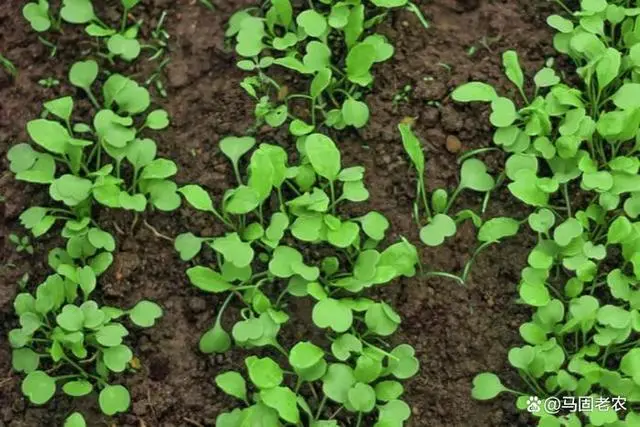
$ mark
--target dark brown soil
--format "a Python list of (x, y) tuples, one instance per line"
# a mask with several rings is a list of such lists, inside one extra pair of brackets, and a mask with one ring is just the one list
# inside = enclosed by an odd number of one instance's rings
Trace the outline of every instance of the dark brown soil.
[[(429, 188), (456, 186), (457, 178), (456, 156), (446, 150), (447, 135), (459, 137), (463, 151), (491, 144), (486, 109), (454, 105), (447, 96), (456, 85), (471, 79), (484, 80), (508, 89), (501, 71), (501, 52), (516, 48), (530, 76), (553, 51), (544, 21), (546, 0), (435, 0), (418, 3), (433, 26), (426, 31), (410, 12), (395, 12), (379, 29), (397, 46), (395, 58), (377, 69), (374, 91), (367, 98), (372, 114), (370, 125), (359, 134), (342, 135), (338, 140), (346, 165), (363, 164), (367, 169), (367, 183), (372, 196), (365, 209), (376, 209), (391, 219), (393, 238), (404, 235), (421, 248), (423, 262), (434, 269), (460, 272), (474, 244), (473, 230), (466, 226), (452, 244), (426, 251), (411, 216), (414, 176), (403, 153), (395, 125), (405, 116), (415, 118), (417, 133), (424, 139), (427, 152)], [(404, 318), (400, 338), (414, 345), (421, 362), (421, 373), (408, 384), (406, 396), (414, 411), (410, 426), (527, 426), (527, 421), (516, 414), (510, 397), (482, 404), (470, 397), (471, 381), (476, 373), (490, 369), (519, 386), (505, 359), (509, 347), (519, 342), (517, 327), (527, 314), (515, 304), (516, 286), (530, 240), (525, 236), (492, 248), (478, 258), (467, 289), (445, 279), (404, 280), (383, 290)], [(213, 425), (216, 415), (230, 404), (212, 381), (217, 372), (238, 366), (238, 353), (208, 358), (197, 351), (198, 336), (212, 323), (218, 303), (216, 297), (204, 296), (188, 286), (183, 265), (169, 242), (154, 235), (138, 222), (132, 233), (120, 233), (116, 264), (101, 283), (107, 303), (128, 306), (142, 298), (155, 300), (165, 308), (165, 316), (156, 328), (134, 334), (131, 344), (142, 365), (141, 372), (125, 377), (134, 401), (130, 413), (118, 419), (117, 425), (154, 427)], [(51, 75), (64, 82), (68, 66), (82, 55), (81, 35), (71, 32), (61, 37), (58, 55), (52, 60), (20, 14), (22, 1), (12, 0), (0, 4), (0, 53), (13, 61), (20, 73), (14, 80), (0, 70), (0, 194), (5, 200), (1, 204), (0, 299), (0, 426), (57, 426), (74, 408), (90, 415), (90, 425), (105, 425), (93, 398), (72, 402), (61, 396), (40, 409), (28, 404), (20, 392), (19, 377), (11, 372), (11, 357), (5, 334), (15, 323), (11, 309), (17, 281), (28, 270), (34, 282), (46, 274), (45, 254), (56, 242), (46, 238), (37, 243), (35, 256), (17, 255), (7, 240), (10, 232), (24, 233), (16, 218), (25, 207), (47, 199), (43, 189), (16, 182), (9, 172), (5, 154), (12, 144), (26, 139), (25, 123), (39, 114), (41, 102), (72, 90), (65, 85), (45, 90), (36, 82)], [(252, 122), (253, 104), (238, 85), (243, 75), (234, 65), (233, 55), (225, 46), (223, 32), (230, 14), (254, 1), (214, 0), (215, 12), (205, 9), (195, 0), (148, 0), (134, 12), (153, 26), (164, 9), (168, 12), (166, 26), (170, 36), (171, 61), (165, 72), (168, 99), (157, 98), (157, 102), (169, 111), (172, 121), (170, 129), (157, 135), (160, 154), (173, 159), (180, 167), (178, 182), (198, 182), (219, 197), (233, 178), (216, 145), (221, 136), (243, 133)], [(188, 230), (211, 236), (218, 231), (215, 223), (182, 209), (172, 214), (148, 214), (146, 220), (162, 233), (171, 237)], [(522, 218), (522, 211), (504, 194), (496, 194), (490, 205), (489, 215), (508, 214)], [(133, 217), (116, 212), (101, 212), (100, 223), (109, 230), (129, 230)], [(393, 106), (393, 96), (406, 85), (413, 86), (409, 102)], [(290, 147), (278, 132), (262, 137)], [(474, 194), (465, 194), (464, 204), (475, 205), (481, 203)], [(487, 157), (487, 162), (498, 171), (501, 158)], [(468, 55), (470, 46), (477, 52)]]

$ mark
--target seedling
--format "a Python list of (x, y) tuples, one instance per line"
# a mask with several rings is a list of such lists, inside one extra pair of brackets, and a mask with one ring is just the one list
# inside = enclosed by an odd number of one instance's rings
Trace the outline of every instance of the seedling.
[(409, 102), (411, 93), (413, 89), (411, 85), (405, 85), (404, 87), (395, 94), (393, 99), (392, 104), (395, 110), (397, 110), (398, 105), (401, 103), (407, 103)]
[[(364, 415), (376, 411), (376, 402), (390, 402), (379, 407), (375, 416), (380, 421), (404, 422), (410, 415), (409, 407), (398, 399), (403, 391), (399, 381), (414, 376), (419, 366), (412, 347), (403, 344), (394, 348), (386, 340), (399, 326), (401, 319), (391, 306), (362, 296), (364, 289), (387, 283), (400, 276), (412, 277), (416, 274), (417, 250), (404, 239), (382, 250), (377, 249), (390, 224), (381, 213), (371, 212), (356, 218), (341, 218), (338, 213), (341, 204), (365, 201), (369, 195), (363, 183), (364, 167), (342, 167), (340, 154), (334, 142), (325, 135), (314, 133), (298, 139), (299, 164), (288, 166), (286, 152), (279, 146), (259, 144), (251, 137), (227, 137), (220, 142), (220, 148), (235, 170), (238, 187), (226, 191), (219, 208), (204, 189), (196, 185), (183, 186), (179, 191), (193, 208), (212, 214), (228, 228), (226, 234), (215, 237), (200, 237), (188, 232), (177, 237), (175, 247), (184, 261), (191, 260), (206, 246), (214, 250), (216, 265), (197, 265), (187, 270), (187, 275), (194, 286), (208, 293), (227, 294), (212, 326), (200, 339), (200, 349), (206, 353), (225, 353), (233, 344), (246, 349), (270, 347), (278, 351), (279, 359), (249, 357), (245, 360), (254, 393), (249, 395), (242, 373), (230, 372), (219, 375), (215, 381), (225, 392), (245, 402), (248, 407), (219, 415), (217, 425), (241, 417), (277, 426), (280, 422), (299, 423), (306, 418), (309, 424), (338, 425), (330, 419), (329, 407), (334, 411), (341, 406), (356, 425), (362, 425)], [(287, 308), (299, 297), (313, 303), (312, 323), (327, 334), (332, 349), (323, 349), (315, 343), (300, 341), (287, 350), (279, 340), (280, 330), (286, 327), (292, 315)], [(235, 299), (243, 306), (229, 333), (224, 320)], [(313, 260), (301, 248), (306, 247), (329, 247), (331, 255)], [(296, 375), (284, 381), (282, 374), (285, 362)], [(244, 175), (239, 166), (242, 158), (252, 153)], [(279, 207), (269, 217), (268, 205)]]
[(13, 77), (17, 77), (18, 71), (14, 64), (7, 58), (4, 55), (0, 54), (0, 65), (5, 69), (7, 73)]
[(44, 79), (40, 79), (38, 82), (39, 85), (46, 88), (50, 88), (58, 86), (61, 82), (57, 79), (52, 77), (48, 77)]
[[(526, 345), (510, 349), (508, 359), (523, 379), (523, 391), (508, 389), (495, 374), (483, 373), (474, 378), (472, 396), (487, 401), (506, 391), (517, 396), (516, 406), (523, 411), (533, 412), (540, 425), (636, 425), (640, 419), (637, 402), (640, 353), (638, 349), (640, 256), (636, 219), (640, 215), (638, 191), (640, 184), (637, 137), (638, 120), (635, 116), (640, 104), (637, 85), (634, 81), (636, 53), (640, 45), (634, 36), (635, 10), (626, 7), (625, 2), (581, 1), (581, 10), (566, 17), (553, 15), (546, 20), (557, 32), (553, 43), (559, 53), (568, 55), (578, 67), (577, 74), (582, 81), (576, 88), (564, 83), (549, 63), (534, 75), (533, 82), (527, 82), (516, 52), (508, 51), (503, 54), (505, 73), (521, 97), (517, 102), (499, 95), (493, 87), (481, 82), (470, 82), (455, 90), (451, 97), (458, 102), (484, 102), (491, 106), (490, 122), (496, 128), (493, 140), (508, 156), (504, 172), (510, 193), (531, 209), (527, 223), (538, 238), (528, 257), (518, 288), (520, 302), (533, 308), (534, 316), (519, 328)], [(561, 396), (578, 400), (587, 396), (610, 404), (564, 416), (546, 411), (544, 405), (533, 408), (528, 402), (533, 395), (537, 399)], [(623, 408), (613, 408), (615, 400), (626, 402)], [(577, 191), (583, 194), (578, 199), (570, 196)]]
[[(48, 185), (50, 197), (64, 207), (40, 207), (28, 210), (21, 217), (21, 221), (37, 237), (48, 231), (57, 220), (90, 221), (92, 208), (96, 203), (109, 207), (142, 212), (149, 206), (164, 211), (176, 210), (180, 203), (176, 184), (169, 180), (177, 171), (175, 163), (169, 160), (156, 157), (156, 143), (143, 135), (145, 129), (162, 130), (169, 125), (167, 112), (158, 108), (149, 112), (150, 100), (148, 91), (129, 78), (119, 74), (113, 74), (102, 84), (101, 99), (93, 92), (99, 69), (95, 61), (90, 60), (75, 63), (69, 73), (69, 81), (85, 93), (96, 109), (91, 125), (73, 121), (74, 99), (67, 96), (44, 103), (45, 117), (27, 122), (27, 132), (40, 151), (36, 151), (30, 144), (22, 143), (13, 146), (8, 153), (10, 168), (18, 180)], [(123, 179), (125, 170), (130, 171), (131, 178), (128, 182)]]
[[(113, 376), (131, 368), (133, 353), (123, 340), (130, 333), (122, 322), (126, 317), (129, 322), (139, 327), (151, 327), (162, 314), (162, 309), (156, 304), (149, 301), (141, 301), (129, 310), (123, 310), (115, 307), (101, 306), (91, 298), (99, 277), (105, 271), (112, 258), (108, 251), (97, 252), (97, 247), (91, 244), (81, 250), (89, 249), (95, 254), (87, 263), (86, 253), (75, 257), (74, 237), (69, 238), (67, 246), (70, 251), (59, 248), (52, 250), (49, 255), (49, 265), (56, 272), (50, 275), (32, 292), (24, 292), (17, 295), (14, 302), (15, 311), (20, 320), (20, 327), (9, 332), (9, 341), (13, 349), (13, 370), (25, 374), (21, 387), (23, 394), (35, 405), (45, 405), (60, 389), (68, 396), (79, 397), (98, 392), (98, 402), (103, 413), (110, 416), (127, 411), (130, 405), (130, 396), (126, 387), (110, 382)], [(92, 229), (88, 231), (90, 241), (94, 244), (103, 244), (108, 241), (102, 231)], [(79, 422), (79, 415), (72, 415), (67, 422)]]
[[(91, 0), (63, 0), (59, 12), (51, 10), (48, 0), (37, 0), (26, 4), (23, 8), (23, 15), (29, 22), (33, 30), (39, 33), (43, 33), (49, 30), (62, 32), (62, 22), (73, 24), (85, 25), (85, 32), (91, 36), (104, 42), (107, 53), (98, 53), (111, 61), (117, 57), (127, 61), (131, 61), (137, 58), (141, 49), (141, 44), (137, 39), (140, 23), (139, 21), (127, 27), (129, 12), (138, 4), (140, 0), (120, 0), (123, 10), (120, 28), (114, 28), (104, 23), (96, 14)], [(56, 46), (40, 35), (39, 40), (46, 45), (52, 48), (51, 57), (56, 54)]]
[[(310, 4), (311, 8), (294, 15), (293, 9), (289, 0), (274, 1), (266, 13), (256, 13), (255, 9), (243, 10), (232, 15), (226, 35), (236, 39), (235, 51), (243, 59), (238, 62), (238, 68), (255, 73), (243, 82), (242, 86), (257, 103), (255, 114), (259, 125), (265, 123), (272, 127), (279, 127), (289, 121), (289, 132), (296, 137), (310, 134), (322, 124), (337, 129), (343, 129), (348, 126), (359, 128), (365, 126), (369, 118), (369, 108), (363, 100), (364, 93), (374, 80), (371, 71), (374, 64), (386, 61), (392, 57), (395, 48), (382, 35), (368, 32), (366, 28), (375, 26), (375, 17), (365, 23), (365, 5), (359, 1), (337, 4), (330, 6)], [(308, 93), (292, 93), (282, 97), (282, 88), (269, 74), (272, 67), (281, 67), (304, 75), (309, 81)], [(309, 104), (307, 117), (293, 117), (290, 103), (299, 101)], [(372, 2), (384, 12), (389, 8), (408, 5), (406, 1), (387, 1), (380, 0)], [(330, 47), (339, 41), (344, 47), (344, 58), (335, 57)]]
[[(416, 136), (411, 129), (411, 124), (401, 123), (399, 127), (403, 145), (417, 174), (416, 198), (414, 204), (414, 218), (420, 228), (420, 240), (428, 246), (438, 246), (456, 234), (459, 224), (464, 221), (471, 220), (473, 224), (478, 230), (479, 245), (475, 250), (459, 276), (444, 272), (429, 272), (425, 274), (451, 278), (464, 285), (470, 272), (470, 267), (477, 256), (485, 249), (491, 245), (516, 234), (519, 229), (519, 222), (511, 218), (504, 217), (494, 218), (485, 222), (482, 217), (484, 209), (480, 215), (469, 209), (465, 209), (453, 214), (451, 210), (462, 191), (469, 190), (485, 194), (485, 204), (488, 203), (488, 197), (496, 184), (494, 178), (488, 174), (485, 164), (477, 158), (468, 158), (462, 163), (459, 186), (450, 194), (447, 190), (440, 188), (435, 190), (429, 196), (425, 182), (426, 163), (420, 140)], [(423, 215), (427, 224), (423, 226)]]
[(16, 250), (18, 253), (25, 252), (29, 254), (33, 255), (34, 249), (30, 242), (30, 240), (28, 236), (21, 237), (14, 233), (9, 235), (9, 241), (15, 245)]

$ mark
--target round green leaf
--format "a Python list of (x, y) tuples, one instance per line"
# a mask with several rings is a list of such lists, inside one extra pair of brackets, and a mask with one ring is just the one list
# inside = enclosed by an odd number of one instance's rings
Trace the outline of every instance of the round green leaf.
[(130, 395), (128, 390), (123, 385), (108, 385), (99, 393), (99, 404), (103, 413), (109, 416), (112, 416), (118, 413), (126, 412), (130, 405)]
[(21, 387), (23, 394), (28, 397), (31, 402), (37, 405), (41, 405), (49, 401), (55, 393), (56, 389), (55, 379), (49, 376), (46, 372), (40, 371), (33, 371), (26, 376), (23, 381)]

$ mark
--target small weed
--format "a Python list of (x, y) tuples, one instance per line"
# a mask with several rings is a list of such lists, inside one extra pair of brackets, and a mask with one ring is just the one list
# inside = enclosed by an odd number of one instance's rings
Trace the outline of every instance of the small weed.
[(50, 88), (58, 86), (61, 82), (57, 79), (52, 77), (46, 77), (48, 78), (40, 79), (38, 82), (39, 85), (46, 88)]
[(9, 241), (15, 245), (16, 251), (17, 253), (25, 252), (32, 255), (34, 253), (34, 249), (30, 242), (30, 238), (26, 235), (22, 237), (14, 233), (9, 234)]
[(7, 58), (4, 55), (0, 54), (0, 66), (1, 66), (5, 69), (7, 73), (13, 77), (17, 77), (18, 71), (14, 64)]

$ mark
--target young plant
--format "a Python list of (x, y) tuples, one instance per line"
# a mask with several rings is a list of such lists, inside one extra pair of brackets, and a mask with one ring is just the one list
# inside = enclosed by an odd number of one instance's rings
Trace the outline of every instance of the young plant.
[[(373, 82), (372, 67), (377, 63), (386, 61), (392, 57), (394, 49), (384, 36), (366, 31), (383, 18), (388, 8), (408, 5), (406, 1), (373, 1), (374, 5), (383, 9), (369, 8), (363, 1), (339, 2), (332, 5), (310, 2), (311, 8), (295, 13), (289, 0), (273, 0), (265, 13), (254, 8), (240, 11), (231, 17), (226, 35), (236, 39), (236, 53), (244, 58), (237, 63), (241, 69), (256, 73), (243, 81), (242, 86), (257, 102), (255, 114), (259, 124), (264, 123), (277, 128), (289, 120), (289, 131), (295, 136), (309, 135), (321, 124), (338, 129), (352, 126), (359, 128), (365, 126), (369, 118), (369, 108), (362, 98)], [(285, 68), (304, 75), (310, 84), (306, 93), (289, 93), (289, 88), (276, 82), (269, 74), (272, 67)], [(300, 99), (309, 104), (309, 108), (302, 117), (293, 116), (290, 102)], [(343, 56), (335, 56), (338, 43), (344, 48)]]
[[(242, 348), (273, 347), (297, 374), (296, 382), (277, 380), (268, 373), (281, 371), (279, 361), (250, 357), (246, 359), (249, 376), (256, 387), (253, 400), (239, 388), (244, 381), (238, 372), (218, 377), (217, 382), (225, 391), (246, 401), (250, 408), (225, 413), (218, 418), (217, 425), (258, 417), (269, 420), (267, 425), (280, 425), (280, 420), (296, 424), (306, 417), (311, 425), (337, 425), (327, 417), (327, 407), (343, 405), (356, 424), (361, 424), (364, 415), (374, 411), (377, 400), (394, 402), (379, 407), (377, 416), (380, 423), (394, 417), (401, 422), (409, 416), (408, 406), (397, 399), (402, 392), (401, 384), (382, 379), (394, 374), (399, 380), (415, 375), (418, 365), (413, 349), (407, 345), (392, 347), (386, 340), (399, 326), (401, 319), (389, 305), (363, 296), (366, 289), (388, 283), (400, 276), (412, 277), (416, 274), (417, 250), (404, 239), (382, 250), (377, 249), (389, 226), (388, 220), (377, 211), (355, 218), (341, 218), (338, 211), (344, 202), (362, 202), (370, 196), (363, 183), (364, 168), (356, 166), (343, 168), (339, 151), (331, 139), (319, 133), (298, 138), (299, 164), (289, 167), (286, 152), (280, 147), (263, 143), (255, 150), (255, 139), (248, 137), (223, 139), (219, 145), (235, 169), (238, 186), (226, 192), (218, 209), (206, 191), (197, 185), (186, 185), (178, 190), (195, 209), (211, 213), (229, 229), (223, 236), (200, 237), (188, 232), (177, 237), (174, 245), (184, 261), (193, 259), (206, 244), (216, 254), (216, 266), (198, 265), (186, 270), (190, 283), (206, 292), (227, 295), (213, 326), (200, 340), (200, 349), (207, 353), (227, 351), (233, 342)], [(301, 298), (313, 303), (311, 319), (314, 325), (326, 333), (331, 343), (331, 353), (309, 342), (300, 342), (286, 350), (279, 340), (279, 332), (291, 321), (289, 307), (300, 303)], [(229, 334), (223, 325), (223, 316), (234, 300), (243, 306)], [(253, 149), (246, 175), (241, 174), (237, 164)], [(309, 383), (310, 395), (302, 391), (303, 383)], [(323, 383), (324, 396), (315, 392)], [(386, 394), (387, 387), (396, 391)], [(377, 384), (382, 390), (376, 395)]]
[(61, 82), (59, 80), (52, 77), (46, 77), (48, 78), (40, 79), (38, 82), (39, 85), (45, 88), (50, 88), (58, 86)]
[[(486, 221), (482, 219), (491, 192), (496, 185), (494, 178), (488, 173), (485, 165), (481, 160), (474, 158), (467, 159), (462, 163), (459, 186), (450, 194), (444, 189), (439, 188), (432, 192), (430, 198), (425, 183), (426, 163), (421, 143), (411, 129), (410, 124), (403, 124), (398, 125), (404, 147), (417, 173), (416, 199), (414, 203), (414, 217), (417, 223), (421, 227), (420, 238), (425, 245), (434, 247), (443, 244), (446, 239), (455, 235), (459, 224), (470, 219), (478, 231), (478, 238), (479, 244), (466, 264), (460, 276), (442, 272), (428, 272), (427, 275), (434, 275), (451, 278), (464, 285), (470, 272), (474, 260), (482, 251), (494, 243), (498, 243), (503, 239), (516, 235), (519, 229), (520, 224), (517, 220), (506, 217), (499, 217)], [(461, 192), (466, 189), (486, 194), (481, 215), (470, 209), (464, 209), (454, 214), (450, 212)], [(422, 215), (426, 216), (426, 225), (422, 226)]]
[[(112, 377), (128, 369), (134, 369), (139, 363), (123, 340), (130, 332), (119, 320), (126, 316), (130, 322), (140, 327), (151, 327), (162, 314), (162, 309), (156, 304), (149, 301), (141, 301), (129, 310), (100, 305), (91, 298), (101, 274), (108, 268), (113, 258), (110, 252), (115, 246), (111, 236), (97, 228), (88, 228), (88, 243), (75, 235), (67, 239), (67, 249), (57, 248), (49, 252), (49, 266), (56, 272), (48, 276), (33, 292), (23, 292), (17, 295), (14, 302), (15, 313), (19, 318), (20, 327), (9, 332), (9, 341), (13, 350), (13, 369), (26, 375), (23, 379), (21, 389), (30, 402), (37, 405), (46, 404), (60, 388), (67, 396), (80, 397), (99, 390), (98, 401), (103, 413), (110, 416), (128, 410), (131, 396), (125, 387), (114, 383)], [(78, 425), (78, 417), (73, 415), (69, 425)], [(68, 222), (65, 230), (71, 233), (73, 228)]]
[(14, 233), (9, 234), (9, 241), (14, 244), (16, 248), (16, 252), (20, 253), (24, 251), (33, 256), (34, 249), (30, 242), (30, 240), (28, 236), (21, 237)]
[(0, 54), (0, 66), (2, 66), (9, 75), (13, 77), (17, 77), (18, 71), (14, 64), (7, 58), (4, 55)]
[[(518, 108), (513, 100), (498, 95), (494, 88), (481, 82), (470, 82), (455, 90), (451, 97), (458, 102), (485, 102), (491, 105), (491, 122), (496, 128), (493, 141), (509, 155), (505, 169), (510, 193), (532, 209), (527, 222), (539, 238), (530, 253), (518, 287), (520, 301), (536, 310), (531, 320), (519, 328), (526, 345), (510, 349), (509, 363), (519, 372), (528, 390), (522, 392), (506, 388), (495, 374), (484, 373), (477, 376), (473, 385), (473, 396), (480, 400), (490, 399), (503, 392), (516, 393), (518, 409), (532, 411), (541, 426), (634, 426), (639, 424), (640, 354), (638, 348), (640, 333), (640, 252), (638, 226), (640, 183), (637, 134), (640, 108), (636, 78), (636, 56), (640, 43), (634, 32), (637, 11), (621, 1), (583, 1), (579, 11), (567, 17), (552, 14), (546, 22), (559, 32), (554, 36), (554, 47), (574, 60), (581, 83), (576, 88), (563, 83), (557, 73), (548, 66), (537, 72), (530, 90), (515, 51), (506, 51), (503, 56), (506, 75), (520, 94), (523, 107)], [(568, 399), (590, 399), (593, 409), (556, 413), (538, 402), (563, 395)]]
[[(85, 32), (89, 35), (104, 42), (107, 53), (101, 54), (112, 62), (114, 58), (119, 57), (126, 61), (132, 61), (138, 57), (143, 47), (137, 38), (142, 21), (128, 25), (128, 18), (131, 10), (138, 4), (140, 0), (120, 0), (123, 8), (122, 16), (119, 27), (114, 28), (104, 23), (96, 14), (91, 0), (62, 0), (61, 8), (57, 13), (51, 9), (48, 0), (39, 0), (25, 4), (23, 8), (23, 15), (29, 22), (34, 31), (41, 33), (51, 30), (62, 32), (62, 21), (72, 24), (86, 25)], [(44, 38), (40, 38), (41, 41), (51, 47), (56, 47)]]
[[(29, 143), (20, 143), (9, 149), (10, 170), (15, 173), (18, 180), (48, 185), (51, 198), (63, 207), (38, 207), (29, 209), (21, 217), (21, 221), (37, 237), (47, 232), (58, 219), (90, 222), (93, 207), (98, 204), (108, 207), (144, 212), (148, 204), (164, 212), (176, 209), (180, 203), (176, 184), (168, 179), (178, 171), (175, 162), (156, 157), (156, 143), (142, 132), (147, 129), (158, 130), (166, 128), (169, 123), (167, 112), (159, 108), (148, 112), (150, 99), (148, 91), (129, 78), (119, 74), (113, 74), (102, 84), (102, 102), (98, 99), (92, 90), (98, 75), (98, 66), (93, 60), (74, 63), (69, 74), (70, 83), (84, 91), (96, 109), (91, 124), (73, 120), (74, 98), (67, 96), (44, 103), (44, 117), (27, 123), (27, 132), (40, 151), (35, 150)], [(132, 176), (126, 181), (125, 176)]]

